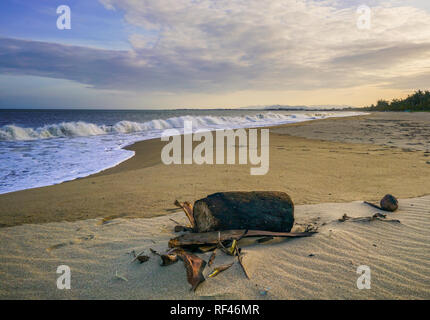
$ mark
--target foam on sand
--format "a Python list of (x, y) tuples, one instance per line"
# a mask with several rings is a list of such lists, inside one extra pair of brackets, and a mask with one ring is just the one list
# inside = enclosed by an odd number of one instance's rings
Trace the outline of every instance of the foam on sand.
[[(25, 225), (0, 229), (0, 284), (0, 299), (75, 299), (293, 299), (430, 299), (430, 196), (406, 200), (401, 200), (398, 212), (387, 214), (392, 218), (400, 220), (401, 224), (378, 221), (368, 222), (338, 222), (339, 218), (346, 213), (351, 217), (372, 216), (376, 210), (360, 202), (296, 206), (296, 218), (298, 229), (303, 224), (312, 223), (319, 226), (319, 233), (309, 238), (293, 239), (248, 245), (243, 248), (245, 254), (243, 260), (251, 279), (247, 280), (237, 262), (228, 270), (202, 283), (195, 293), (190, 292), (183, 263), (179, 263), (165, 267), (159, 266), (159, 257), (150, 254), (149, 247), (161, 252), (167, 248), (167, 241), (176, 235), (172, 230), (175, 224), (170, 218), (185, 223), (184, 214), (180, 213), (148, 219), (109, 219), (102, 223), (100, 219), (33, 225)], [(71, 290), (58, 290), (56, 286), (56, 268), (64, 264), (71, 268)], [(361, 265), (368, 265), (371, 270), (371, 289), (358, 290), (356, 283), (358, 276), (357, 267)], [(151, 260), (142, 264), (132, 262), (131, 250), (149, 255)], [(230, 262), (231, 257), (218, 256), (215, 260), (214, 266)], [(129, 281), (121, 280), (117, 275), (124, 277)]]

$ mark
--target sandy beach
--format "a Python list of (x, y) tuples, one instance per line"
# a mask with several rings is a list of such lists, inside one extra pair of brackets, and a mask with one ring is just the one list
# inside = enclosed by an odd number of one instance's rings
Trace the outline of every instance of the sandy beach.
[(160, 159), (161, 149), (166, 143), (157, 139), (138, 142), (128, 148), (136, 152), (134, 157), (112, 168), (88, 177), (52, 186), (32, 189), (0, 195), (0, 226), (12, 226), (28, 223), (40, 223), (81, 220), (103, 217), (152, 217), (167, 214), (177, 209), (173, 206), (174, 200), (194, 201), (212, 193), (226, 191), (279, 190), (290, 194), (296, 205), (334, 202), (346, 202), (360, 200), (378, 200), (388, 191), (400, 198), (408, 198), (430, 194), (430, 127), (430, 115), (426, 113), (377, 113), (367, 116), (319, 120), (270, 128), (270, 168), (268, 174), (261, 176), (250, 175), (250, 165), (164, 165)]
[[(170, 219), (186, 223), (183, 212), (155, 218), (117, 219), (107, 224), (101, 224), (101, 219), (26, 225), (1, 229), (0, 299), (7, 299), (430, 299), (430, 248), (429, 219), (430, 197), (401, 200), (400, 210), (389, 217), (401, 220), (399, 224), (381, 221), (367, 222), (337, 222), (345, 212), (352, 217), (371, 216), (376, 210), (359, 202), (336, 204), (303, 205), (296, 208), (296, 223), (313, 223), (319, 226), (319, 233), (309, 238), (271, 241), (263, 244), (241, 243), (244, 253), (243, 262), (250, 276), (248, 281), (237, 262), (230, 268), (214, 278), (209, 278), (199, 286), (195, 292), (191, 292), (182, 261), (170, 266), (160, 267), (160, 257), (150, 254), (150, 248), (163, 252), (167, 249), (167, 241), (176, 235), (172, 230), (175, 225)], [(71, 268), (71, 290), (58, 290), (56, 286), (57, 266), (66, 264)], [(371, 290), (358, 290), (356, 284), (358, 276), (356, 270), (359, 265), (368, 265), (371, 270)], [(147, 254), (151, 260), (142, 264), (137, 262), (131, 263), (133, 250)], [(219, 253), (213, 267), (235, 261), (233, 257)], [(210, 254), (200, 254), (207, 261)], [(206, 268), (206, 275), (214, 268)], [(128, 280), (119, 279), (116, 274)]]
[[(270, 170), (266, 176), (251, 176), (248, 165), (164, 165), (160, 160), (160, 150), (166, 144), (158, 139), (139, 142), (129, 147), (136, 155), (115, 167), (91, 176), (57, 185), (0, 195), (0, 299), (14, 299), (230, 299), (430, 299), (430, 117), (430, 113), (373, 113), (365, 116), (319, 120), (270, 128)], [(190, 292), (182, 262), (166, 267), (159, 267), (159, 258), (150, 254), (150, 248), (163, 252), (173, 236), (174, 221), (185, 222), (186, 217), (173, 206), (174, 199), (195, 201), (215, 191), (277, 190), (289, 193), (296, 206), (296, 230), (307, 224), (317, 225), (319, 233), (309, 238), (270, 241), (263, 244), (242, 243), (245, 252), (244, 261), (251, 279), (247, 280), (237, 263), (215, 278), (206, 280), (195, 293)], [(389, 192), (400, 199), (400, 210), (387, 216), (401, 223), (378, 221), (367, 222), (337, 221), (345, 214), (352, 217), (372, 216), (378, 210), (363, 204), (363, 200), (376, 201)], [(70, 266), (72, 273), (72, 290), (56, 289), (56, 267), (62, 264)], [(357, 290), (357, 267), (366, 264), (372, 271), (372, 286), (370, 290)], [(148, 253), (150, 260), (144, 264), (132, 263), (131, 250)], [(232, 257), (219, 255), (214, 266), (231, 261)], [(109, 223), (102, 223), (102, 218), (108, 218)], [(116, 278), (116, 273), (129, 280)]]
[[(326, 306), (329, 315), (370, 312), (354, 300), (397, 300), (379, 311), (397, 312), (401, 300), (430, 300), (430, 0), (384, 1), (337, 1), (303, 0), (264, 1), (166, 0), (33, 1), (3, 0), (0, 17), (0, 297), (13, 313), (28, 310), (34, 318), (37, 308), (17, 308), (16, 300), (94, 300), (138, 300), (139, 307), (126, 308), (142, 317), (154, 312), (157, 316), (211, 318), (242, 316), (269, 318), (290, 315), (295, 304), (283, 300), (351, 300), (346, 313), (324, 301), (314, 308), (297, 302), (299, 314), (321, 317)], [(109, 301), (110, 306), (93, 310), (111, 313), (115, 305)], [(46, 302), (40, 308), (44, 317), (48, 311)]]

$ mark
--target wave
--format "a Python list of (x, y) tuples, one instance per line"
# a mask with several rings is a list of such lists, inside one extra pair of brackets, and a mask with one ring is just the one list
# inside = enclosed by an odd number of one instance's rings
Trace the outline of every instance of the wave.
[(232, 128), (261, 125), (266, 125), (309, 120), (330, 116), (332, 114), (324, 113), (300, 114), (291, 115), (276, 113), (258, 113), (260, 114), (231, 117), (232, 116), (184, 116), (153, 120), (141, 123), (137, 122), (122, 120), (113, 125), (99, 125), (82, 121), (74, 122), (65, 122), (47, 125), (37, 128), (25, 128), (14, 125), (7, 125), (0, 127), (0, 141), (27, 140), (32, 140), (67, 137), (77, 137), (92, 136), (115, 133), (128, 134), (156, 130), (162, 130), (176, 128), (183, 128), (185, 121), (192, 121), (194, 128)]

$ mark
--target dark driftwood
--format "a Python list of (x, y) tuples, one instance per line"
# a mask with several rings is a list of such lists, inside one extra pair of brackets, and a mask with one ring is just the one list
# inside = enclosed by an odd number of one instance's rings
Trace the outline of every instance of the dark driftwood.
[(291, 232), (276, 232), (257, 230), (227, 230), (225, 231), (214, 232), (198, 233), (191, 233), (182, 235), (178, 237), (174, 238), (169, 241), (169, 246), (170, 248), (195, 245), (214, 244), (225, 241), (237, 240), (243, 237), (265, 237), (269, 236), (274, 237), (305, 237), (312, 236), (315, 232), (289, 233)]
[(286, 193), (281, 192), (254, 191), (256, 192), (226, 192), (216, 193), (195, 202), (193, 210), (193, 218), (195, 222), (195, 232), (205, 232), (221, 230), (233, 230), (237, 229), (262, 230), (278, 232), (289, 232), (294, 224), (294, 205), (291, 199)]

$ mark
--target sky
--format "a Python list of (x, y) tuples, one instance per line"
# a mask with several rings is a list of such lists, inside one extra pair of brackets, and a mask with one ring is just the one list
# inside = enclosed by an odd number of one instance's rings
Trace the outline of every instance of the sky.
[[(278, 105), (347, 105), (361, 107), (374, 103), (379, 99), (403, 98), (417, 89), (427, 89), (430, 82), (430, 0), (271, 0), (57, 0), (1, 0), (0, 5), (0, 108), (91, 108), (114, 109), (203, 108), (221, 108)], [(71, 29), (57, 29), (57, 8), (60, 4), (70, 7)], [(364, 5), (369, 9), (358, 9)]]

